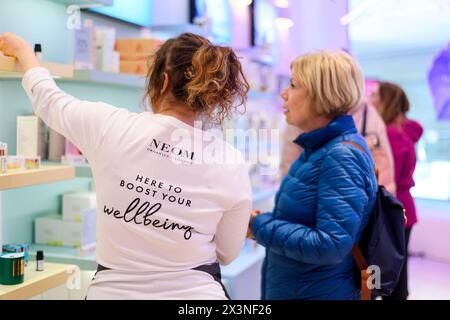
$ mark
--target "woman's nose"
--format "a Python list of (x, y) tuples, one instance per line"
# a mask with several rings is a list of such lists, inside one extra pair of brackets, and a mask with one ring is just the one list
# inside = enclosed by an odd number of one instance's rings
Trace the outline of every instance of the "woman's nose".
[(282, 99), (286, 101), (287, 99), (287, 93), (286, 91), (288, 90), (284, 89), (281, 93), (280, 96)]

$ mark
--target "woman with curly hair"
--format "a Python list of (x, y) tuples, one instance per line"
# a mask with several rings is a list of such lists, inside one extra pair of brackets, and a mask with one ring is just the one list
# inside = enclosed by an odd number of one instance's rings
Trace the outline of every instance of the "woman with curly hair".
[[(245, 102), (249, 86), (242, 72), (241, 65), (231, 48), (216, 46), (203, 37), (187, 33), (165, 42), (151, 59), (147, 89), (153, 112), (134, 113), (103, 103), (78, 100), (59, 89), (48, 71), (40, 66), (28, 42), (11, 33), (5, 33), (0, 38), (0, 50), (6, 55), (16, 57), (24, 73), (22, 84), (32, 103), (34, 112), (50, 126), (75, 144), (87, 158), (91, 166), (97, 193), (97, 260), (99, 267), (87, 293), (87, 299), (227, 299), (227, 294), (220, 281), (219, 263), (227, 264), (237, 257), (244, 242), (251, 206), (251, 190), (247, 171), (240, 153), (222, 140), (210, 136), (195, 125), (195, 121), (202, 119), (214, 124), (221, 123), (235, 107)], [(209, 153), (222, 155), (220, 160)]]

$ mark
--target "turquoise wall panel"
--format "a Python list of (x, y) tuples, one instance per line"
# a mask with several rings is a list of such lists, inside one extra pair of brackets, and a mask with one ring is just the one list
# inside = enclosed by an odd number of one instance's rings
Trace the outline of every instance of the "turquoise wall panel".
[(34, 242), (34, 219), (38, 217), (56, 213), (62, 213), (62, 193), (89, 190), (91, 179), (83, 178), (71, 180), (10, 190), (4, 191), (2, 195), (3, 205), (3, 243), (18, 242)]
[(31, 105), (23, 89), (22, 89), (20, 80), (0, 80), (0, 141), (8, 143), (8, 153), (13, 155), (16, 154), (16, 117), (19, 115), (23, 115), (30, 114), (32, 111)]
[[(43, 47), (44, 60), (63, 63), (71, 63), (73, 56), (73, 31), (67, 28), (66, 23), (69, 16), (66, 12), (66, 5), (48, 0), (0, 0), (0, 33), (8, 31), (16, 33), (31, 43), (41, 43)], [(89, 190), (92, 179), (82, 178), (72, 180), (5, 191), (2, 193), (3, 227), (3, 243), (12, 242), (32, 242), (34, 238), (34, 218), (41, 216), (54, 213), (61, 213), (61, 198), (63, 193), (77, 191)], [(10, 154), (16, 154), (16, 119), (18, 115), (30, 114), (32, 110), (28, 98), (22, 88), (20, 79), (0, 79), (0, 141), (8, 142)], [(78, 98), (91, 101), (101, 101), (136, 111), (141, 110), (141, 104), (143, 89), (131, 87), (113, 86), (91, 83), (58, 81), (59, 86), (68, 93)], [(140, 29), (127, 27), (128, 37), (138, 36)], [(114, 26), (115, 22), (108, 25)]]
[(66, 12), (66, 5), (48, 0), (0, 0), (0, 33), (8, 31), (16, 33), (31, 43), (42, 43), (44, 59), (50, 61), (67, 63), (73, 60), (73, 53), (74, 31), (67, 28), (67, 21), (69, 16)]

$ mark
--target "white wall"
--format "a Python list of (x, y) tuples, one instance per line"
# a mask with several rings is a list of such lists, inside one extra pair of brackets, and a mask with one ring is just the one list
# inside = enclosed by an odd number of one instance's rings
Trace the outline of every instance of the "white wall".
[(277, 72), (281, 74), (289, 74), (289, 69), (291, 61), (296, 57), (307, 52), (321, 50), (347, 49), (349, 46), (347, 27), (340, 24), (340, 18), (347, 13), (348, 8), (346, 0), (333, 1), (327, 0), (293, 0), (289, 1), (291, 18), (294, 24), (289, 30), (278, 30), (278, 37)]
[(189, 21), (189, 0), (152, 0), (152, 26), (179, 25), (187, 24)]

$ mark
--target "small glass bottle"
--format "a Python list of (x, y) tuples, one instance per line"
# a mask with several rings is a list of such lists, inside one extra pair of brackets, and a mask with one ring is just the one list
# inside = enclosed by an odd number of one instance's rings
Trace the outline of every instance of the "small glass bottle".
[(43, 58), (42, 53), (42, 48), (41, 44), (38, 43), (34, 45), (34, 51), (35, 55), (40, 62), (41, 62)]
[(42, 250), (38, 250), (36, 256), (36, 271), (43, 271), (44, 269), (44, 254)]

